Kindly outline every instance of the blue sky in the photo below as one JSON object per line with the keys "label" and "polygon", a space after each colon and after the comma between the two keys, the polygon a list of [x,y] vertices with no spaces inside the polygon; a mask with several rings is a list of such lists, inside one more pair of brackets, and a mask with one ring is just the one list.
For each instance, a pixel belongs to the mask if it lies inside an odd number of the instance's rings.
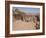
{"label": "blue sky", "polygon": [[40,13],[40,8],[33,8],[21,7],[14,7],[15,10],[16,8],[22,11],[29,13]]}

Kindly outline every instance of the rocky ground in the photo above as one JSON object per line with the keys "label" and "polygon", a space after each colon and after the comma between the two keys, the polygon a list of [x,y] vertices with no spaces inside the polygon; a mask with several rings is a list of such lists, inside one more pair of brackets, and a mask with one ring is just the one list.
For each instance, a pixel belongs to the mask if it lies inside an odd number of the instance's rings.
{"label": "rocky ground", "polygon": [[35,25],[37,25],[33,22],[27,22],[19,20],[16,20],[14,17],[13,26],[13,30],[32,30],[36,29]]}

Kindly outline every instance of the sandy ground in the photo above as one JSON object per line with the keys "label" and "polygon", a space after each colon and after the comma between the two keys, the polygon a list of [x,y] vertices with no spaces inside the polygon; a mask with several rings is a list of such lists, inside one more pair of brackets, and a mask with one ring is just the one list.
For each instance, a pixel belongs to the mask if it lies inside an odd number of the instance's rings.
{"label": "sandy ground", "polygon": [[15,20],[15,17],[14,19],[13,26],[13,30],[32,30],[36,29],[35,24],[36,23],[30,22],[26,22],[19,20]]}

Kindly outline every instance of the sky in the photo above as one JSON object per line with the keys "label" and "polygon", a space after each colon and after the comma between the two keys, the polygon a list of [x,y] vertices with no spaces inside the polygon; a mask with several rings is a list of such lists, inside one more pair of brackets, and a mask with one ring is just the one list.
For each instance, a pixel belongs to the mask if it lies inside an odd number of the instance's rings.
{"label": "sky", "polygon": [[27,13],[40,13],[40,8],[33,8],[21,7],[14,7],[15,10],[16,8]]}

